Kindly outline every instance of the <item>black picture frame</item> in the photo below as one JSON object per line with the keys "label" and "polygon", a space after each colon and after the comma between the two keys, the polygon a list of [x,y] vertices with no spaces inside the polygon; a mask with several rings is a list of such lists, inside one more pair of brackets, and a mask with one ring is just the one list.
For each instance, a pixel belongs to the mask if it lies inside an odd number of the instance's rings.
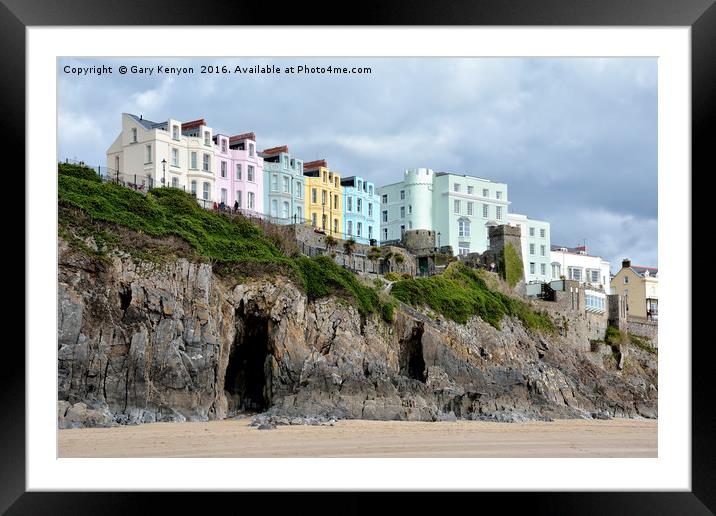
{"label": "black picture frame", "polygon": [[[415,0],[398,7],[397,2],[370,2],[349,7],[327,2],[294,2],[272,10],[265,3],[168,1],[164,0],[111,2],[107,0],[0,0],[0,105],[6,127],[14,129],[3,134],[12,149],[24,148],[25,122],[25,30],[27,26],[137,25],[140,21],[145,25],[347,25],[361,25],[648,26],[691,26],[692,118],[692,180],[714,170],[711,152],[714,142],[716,75],[716,7],[713,0],[493,0],[487,1],[453,0],[449,1]],[[711,337],[692,347],[692,488],[691,492],[489,493],[470,493],[467,507],[492,502],[509,509],[552,514],[713,514],[716,509],[716,472],[714,399],[713,362],[710,358]],[[191,495],[180,493],[94,493],[25,492],[25,349],[7,341],[4,351],[5,363],[14,365],[4,369],[2,390],[3,423],[0,427],[1,472],[0,477],[0,509],[8,514],[122,514],[150,512],[152,503],[159,503],[163,511],[186,512],[206,511],[240,497],[243,508],[267,506],[266,494],[227,494],[207,493]],[[351,493],[349,501],[316,503],[315,495],[297,494],[292,505],[320,511],[327,506],[342,513],[372,510],[365,494]],[[693,271],[706,270],[705,257],[693,255]],[[427,510],[430,500],[416,492],[411,501]],[[688,349],[690,334],[680,343],[663,343]],[[438,501],[445,510],[459,505],[450,494],[450,506]],[[271,494],[271,512],[277,509],[277,498]],[[15,166],[25,168],[24,153],[14,152],[23,158]],[[698,314],[703,309],[692,303]]]}

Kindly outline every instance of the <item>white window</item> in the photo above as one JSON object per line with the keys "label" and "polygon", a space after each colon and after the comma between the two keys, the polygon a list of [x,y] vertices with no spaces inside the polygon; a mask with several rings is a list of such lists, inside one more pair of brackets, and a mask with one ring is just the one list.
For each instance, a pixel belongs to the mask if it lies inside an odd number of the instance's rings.
{"label": "white window", "polygon": [[204,155],[203,153],[203,171],[209,172],[210,170],[210,155],[205,153]]}
{"label": "white window", "polygon": [[467,214],[471,216],[472,214],[473,216],[473,202],[467,202]]}
{"label": "white window", "polygon": [[289,218],[290,214],[290,207],[288,202],[284,200],[282,207],[282,218],[287,219]]}
{"label": "white window", "polygon": [[474,193],[474,186],[469,186],[468,184],[467,188],[467,192],[469,195],[473,195]]}
{"label": "white window", "polygon": [[387,194],[383,194],[382,197],[382,203],[385,204],[388,202],[388,196]]}
{"label": "white window", "polygon": [[469,219],[463,218],[458,220],[458,237],[470,237],[470,223]]}
{"label": "white window", "polygon": [[278,215],[278,201],[275,199],[274,198],[271,202],[271,216],[273,217],[277,217]]}
{"label": "white window", "polygon": [[535,270],[536,264],[534,262],[530,262],[530,274],[534,275],[535,274]]}
{"label": "white window", "polygon": [[369,185],[368,189],[369,195],[373,196],[373,186],[371,185]]}
{"label": "white window", "polygon": [[222,160],[221,163],[221,176],[222,178],[226,178],[227,176],[227,162]]}
{"label": "white window", "polygon": [[400,208],[400,218],[403,219],[405,218],[405,208],[406,207],[402,206]]}
{"label": "white window", "polygon": [[312,188],[311,191],[311,202],[314,204],[318,203],[317,202],[317,190],[316,188]]}
{"label": "white window", "polygon": [[529,253],[530,255],[534,255],[535,253],[535,245],[534,243],[530,243],[529,246]]}
{"label": "white window", "polygon": [[174,175],[171,179],[171,181],[172,187],[177,188],[178,188],[178,178],[175,176]]}
{"label": "white window", "polygon": [[541,275],[544,276],[546,275],[546,265],[545,263],[541,263],[540,266]]}
{"label": "white window", "polygon": [[203,199],[205,200],[209,200],[210,198],[210,183],[204,181],[203,186]]}
{"label": "white window", "polygon": [[209,131],[205,131],[204,134],[204,144],[208,146],[210,143],[211,138],[210,133]]}
{"label": "white window", "polygon": [[192,194],[196,195],[197,191],[197,184],[196,180],[192,180],[190,184],[190,190]]}
{"label": "white window", "polygon": [[356,204],[356,212],[360,214],[362,214],[362,199],[358,198],[357,197]]}
{"label": "white window", "polygon": [[454,213],[460,213],[460,201],[458,200],[454,200]]}
{"label": "white window", "polygon": [[569,277],[570,280],[579,281],[583,280],[582,279],[582,269],[578,267],[568,267]]}
{"label": "white window", "polygon": [[541,238],[545,238],[546,234],[546,230],[543,228],[541,228],[540,231],[540,236]]}
{"label": "white window", "polygon": [[137,128],[132,128],[131,130],[132,138],[132,142],[135,143],[138,141],[137,138]]}
{"label": "white window", "polygon": [[326,190],[322,190],[321,193],[322,206],[326,204]]}
{"label": "white window", "polygon": [[222,203],[227,204],[228,200],[228,194],[227,189],[223,188],[222,187],[220,194],[220,199]]}
{"label": "white window", "polygon": [[175,167],[179,167],[179,159],[178,155],[179,153],[177,148],[172,148],[171,151],[171,165]]}
{"label": "white window", "polygon": [[278,175],[276,174],[272,174],[271,179],[271,191],[278,191]]}
{"label": "white window", "polygon": [[250,165],[248,165],[247,176],[247,180],[250,182],[254,182],[254,166]]}
{"label": "white window", "polygon": [[358,237],[362,237],[362,222],[357,222],[357,235]]}
{"label": "white window", "polygon": [[368,226],[368,238],[371,239],[373,238],[373,226]]}
{"label": "white window", "polygon": [[373,217],[373,205],[372,203],[368,203],[368,217],[371,218]]}
{"label": "white window", "polygon": [[238,208],[242,208],[242,192],[241,190],[237,190],[236,193],[236,200],[238,204]]}
{"label": "white window", "polygon": [[459,255],[467,255],[470,251],[470,247],[469,242],[459,242],[458,245],[458,251]]}
{"label": "white window", "polygon": [[250,210],[254,210],[254,200],[255,196],[254,192],[247,192],[247,202],[248,206],[246,207]]}
{"label": "white window", "polygon": [[545,245],[542,245],[540,246],[541,256],[546,256],[546,247]]}
{"label": "white window", "polygon": [[382,222],[387,222],[388,220],[388,212],[387,210],[383,210],[382,213]]}
{"label": "white window", "polygon": [[530,237],[534,237],[535,235],[535,229],[534,227],[530,227],[529,230],[529,235]]}
{"label": "white window", "polygon": [[405,192],[406,191],[402,190],[400,192],[400,199],[403,200],[405,199]]}
{"label": "white window", "polygon": [[194,170],[198,169],[197,168],[197,153],[195,152],[191,152],[190,157],[190,168]]}
{"label": "white window", "polygon": [[296,197],[300,199],[302,199],[303,191],[302,181],[297,181],[296,186]]}
{"label": "white window", "polygon": [[590,282],[593,283],[599,283],[600,271],[598,270],[590,270],[589,272]]}
{"label": "white window", "polygon": [[560,276],[560,265],[558,264],[552,264],[552,278],[554,279],[558,279]]}
{"label": "white window", "polygon": [[177,125],[173,125],[172,128],[172,139],[175,140],[179,140],[179,128]]}
{"label": "white window", "polygon": [[502,207],[500,206],[496,206],[496,219],[502,219]]}
{"label": "white window", "polygon": [[458,183],[454,183],[454,192],[460,192],[461,188],[461,185]]}
{"label": "white window", "polygon": [[150,145],[146,145],[145,149],[146,149],[145,163],[151,163],[152,161],[152,146]]}
{"label": "white window", "polygon": [[502,198],[502,193],[503,192],[499,191],[494,192],[496,193],[496,199],[498,199],[498,200]]}
{"label": "white window", "polygon": [[483,218],[489,218],[489,205],[485,204],[483,206]]}
{"label": "white window", "polygon": [[255,147],[253,143],[249,143],[249,156],[253,157],[255,152]]}
{"label": "white window", "polygon": [[221,149],[223,153],[226,153],[227,151],[227,143],[226,139],[222,138],[221,141]]}
{"label": "white window", "polygon": [[482,196],[486,198],[489,197],[489,190],[487,189],[483,189],[482,192]]}
{"label": "white window", "polygon": [[352,221],[348,220],[350,221],[347,221],[347,234],[350,236],[352,236],[353,232],[353,228]]}
{"label": "white window", "polygon": [[352,196],[347,196],[346,210],[349,212],[353,212],[352,201],[353,200]]}
{"label": "white window", "polygon": [[290,178],[287,176],[283,176],[283,192],[286,193],[290,193]]}
{"label": "white window", "polygon": [[242,165],[240,164],[236,164],[235,179],[237,180],[241,180],[242,178]]}

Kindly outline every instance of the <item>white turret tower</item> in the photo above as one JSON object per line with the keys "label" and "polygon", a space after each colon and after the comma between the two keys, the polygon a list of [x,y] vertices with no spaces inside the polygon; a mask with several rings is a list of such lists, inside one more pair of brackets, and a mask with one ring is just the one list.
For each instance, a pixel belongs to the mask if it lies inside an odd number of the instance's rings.
{"label": "white turret tower", "polygon": [[407,169],[404,174],[404,186],[406,193],[406,204],[411,206],[412,208],[407,216],[412,223],[412,229],[433,229],[433,185],[434,173],[432,169],[424,168]]}

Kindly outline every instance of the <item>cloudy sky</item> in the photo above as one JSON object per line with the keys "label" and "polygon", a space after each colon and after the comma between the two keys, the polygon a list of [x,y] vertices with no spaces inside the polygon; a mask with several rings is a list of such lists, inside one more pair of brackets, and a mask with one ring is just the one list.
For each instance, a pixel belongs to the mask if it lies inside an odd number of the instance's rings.
{"label": "cloudy sky", "polygon": [[[326,157],[330,167],[343,175],[361,175],[380,185],[398,181],[406,168],[425,167],[440,171],[474,175],[507,183],[511,211],[551,222],[552,243],[574,247],[586,240],[589,252],[611,260],[614,273],[625,256],[637,264],[657,267],[657,62],[655,58],[560,58],[516,59],[491,58],[215,59],[65,59],[58,62],[59,158],[79,159],[91,164],[105,164],[105,152],[119,132],[122,112],[141,114],[152,121],[205,119],[215,131],[230,134],[255,131],[260,149],[287,144],[292,152],[306,161]],[[370,66],[370,74],[199,74],[201,65],[260,66]],[[195,74],[182,76],[117,74],[119,65],[133,66],[192,66]],[[62,72],[65,65],[86,67],[112,65],[114,74],[78,76]]]}

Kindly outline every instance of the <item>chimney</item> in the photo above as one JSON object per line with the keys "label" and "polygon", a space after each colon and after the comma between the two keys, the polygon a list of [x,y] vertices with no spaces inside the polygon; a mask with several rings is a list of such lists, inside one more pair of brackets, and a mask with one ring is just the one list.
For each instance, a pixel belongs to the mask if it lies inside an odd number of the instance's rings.
{"label": "chimney", "polygon": [[629,268],[631,267],[631,263],[630,259],[626,258],[622,260],[622,268]]}
{"label": "chimney", "polygon": [[140,114],[140,120],[143,120],[143,116],[144,115]]}

